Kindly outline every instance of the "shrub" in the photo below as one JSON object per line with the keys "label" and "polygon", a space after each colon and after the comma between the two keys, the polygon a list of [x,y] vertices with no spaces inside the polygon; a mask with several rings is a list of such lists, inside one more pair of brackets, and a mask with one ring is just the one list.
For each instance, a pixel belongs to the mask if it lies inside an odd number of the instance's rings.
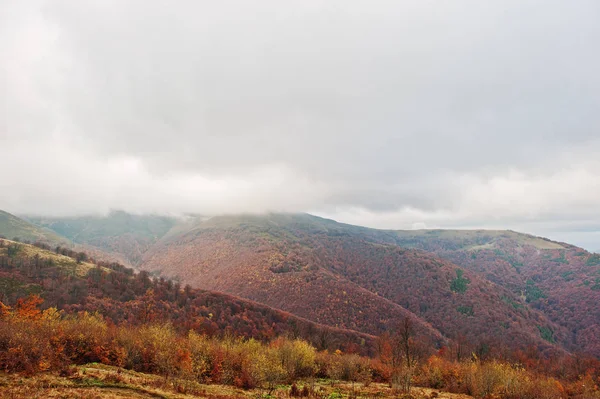
{"label": "shrub", "polygon": [[67,317],[61,324],[63,330],[64,336],[63,342],[65,355],[73,362],[77,364],[83,364],[93,362],[100,362],[110,364],[118,363],[121,356],[115,355],[114,350],[115,346],[109,336],[107,325],[101,317],[97,314],[91,314],[84,312],[76,316]]}
{"label": "shrub", "polygon": [[264,356],[264,363],[262,363],[262,367],[263,373],[264,383],[270,394],[275,388],[279,384],[285,380],[286,376],[286,372],[281,363],[279,359],[279,355],[276,351],[270,348],[265,351]]}
{"label": "shrub", "polygon": [[402,366],[395,368],[392,374],[391,381],[391,386],[394,391],[405,393],[409,393],[412,385],[416,370],[416,366],[410,366],[402,365]]}
{"label": "shrub", "polygon": [[316,363],[316,352],[315,348],[305,341],[297,339],[291,340],[283,338],[279,338],[273,342],[272,347],[276,349],[279,356],[280,363],[285,371],[287,380],[292,382],[299,378],[313,376],[317,370]]}
{"label": "shrub", "polygon": [[[166,378],[179,377],[172,382],[180,392],[192,392],[195,381],[224,383],[247,389],[264,386],[270,395],[277,385],[285,381],[295,383],[299,378],[328,377],[334,379],[369,384],[372,379],[389,382],[394,389],[407,396],[413,383],[451,392],[469,394],[476,398],[537,399],[555,399],[567,397],[582,399],[600,399],[597,384],[598,363],[577,361],[577,365],[571,364],[571,382],[564,386],[558,380],[539,375],[520,366],[497,360],[485,361],[450,361],[441,350],[422,364],[399,362],[394,368],[389,360],[369,359],[353,354],[318,352],[305,341],[280,338],[269,344],[229,336],[222,338],[209,337],[193,332],[183,335],[178,334],[171,324],[152,324],[137,326],[110,326],[98,314],[82,313],[66,316],[54,308],[39,311],[40,297],[32,297],[19,301],[14,309],[0,305],[0,369],[10,372],[22,372],[29,374],[54,369],[66,377],[73,373],[68,367],[74,363],[99,362],[162,375]],[[293,396],[309,397],[315,392],[305,384],[303,389],[293,389]],[[114,383],[119,381],[120,376],[115,376]]]}
{"label": "shrub", "polygon": [[134,331],[124,328],[119,329],[119,333],[117,339],[118,343],[123,347],[126,353],[126,367],[139,371],[157,373],[167,378],[192,372],[192,364],[191,357],[186,341],[177,336],[173,328],[170,324],[154,324],[140,327]]}
{"label": "shrub", "polygon": [[463,277],[464,271],[460,269],[456,269],[456,278],[451,281],[450,288],[453,292],[462,293],[466,292],[468,288],[468,283],[469,285],[470,281],[468,278]]}
{"label": "shrub", "polygon": [[24,372],[30,375],[36,372],[52,369],[61,369],[68,363],[68,359],[64,356],[62,343],[63,339],[57,320],[57,314],[56,309],[50,309],[43,313],[24,311],[25,307],[0,320],[0,367],[9,372]]}
{"label": "shrub", "polygon": [[188,335],[188,342],[192,364],[191,373],[193,378],[201,382],[208,382],[210,378],[211,372],[213,369],[213,364],[214,354],[211,350],[212,343],[206,336],[200,335],[193,331],[190,331]]}

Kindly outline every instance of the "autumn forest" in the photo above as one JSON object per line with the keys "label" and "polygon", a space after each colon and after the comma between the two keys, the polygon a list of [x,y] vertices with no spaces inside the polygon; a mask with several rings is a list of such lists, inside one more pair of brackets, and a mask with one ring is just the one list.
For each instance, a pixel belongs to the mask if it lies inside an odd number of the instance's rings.
{"label": "autumn forest", "polygon": [[[586,331],[598,324],[592,307],[585,317],[576,315],[589,306],[583,290],[595,295],[593,275],[599,263],[594,256],[569,245],[514,233],[448,234],[441,231],[422,235],[364,229],[306,215],[273,215],[268,218],[252,217],[215,219],[190,225],[180,225],[162,238],[150,239],[142,228],[115,231],[111,236],[74,244],[68,234],[58,242],[42,236],[48,232],[31,223],[25,232],[43,237],[0,239],[0,369],[0,390],[7,397],[48,394],[48,383],[59,395],[117,397],[129,390],[133,395],[171,397],[311,397],[323,399],[385,395],[406,398],[599,398],[600,361],[596,353],[598,337]],[[137,261],[126,261],[127,251],[143,242],[147,248]],[[570,301],[584,308],[552,310]],[[14,376],[27,379],[23,388],[16,388]]]}

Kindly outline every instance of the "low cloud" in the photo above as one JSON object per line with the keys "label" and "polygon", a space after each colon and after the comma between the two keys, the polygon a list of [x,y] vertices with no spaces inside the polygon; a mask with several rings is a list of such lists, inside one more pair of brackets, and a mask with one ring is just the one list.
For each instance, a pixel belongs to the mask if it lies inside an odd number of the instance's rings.
{"label": "low cloud", "polygon": [[271,211],[310,211],[344,221],[385,228],[441,227],[483,227],[512,228],[555,237],[568,237],[593,249],[600,223],[599,127],[600,57],[595,49],[600,38],[597,1],[570,3],[547,1],[366,2],[358,1],[315,3],[179,2],[175,5],[157,1],[36,1],[5,1],[0,7],[0,143],[0,209],[18,213],[61,214],[99,213],[114,209],[142,212],[206,214]]}

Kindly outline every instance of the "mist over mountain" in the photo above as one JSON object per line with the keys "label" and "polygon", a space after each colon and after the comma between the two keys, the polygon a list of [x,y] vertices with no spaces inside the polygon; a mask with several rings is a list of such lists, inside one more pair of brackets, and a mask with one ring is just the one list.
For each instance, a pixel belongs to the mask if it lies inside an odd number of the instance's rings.
{"label": "mist over mountain", "polygon": [[573,243],[591,250],[598,248],[600,225],[599,101],[598,6],[593,0],[564,5],[560,2],[512,1],[433,3],[426,1],[372,3],[359,1],[291,5],[269,0],[251,5],[235,0],[234,5],[185,1],[175,5],[157,2],[50,2],[35,0],[2,2],[0,16],[0,86],[5,112],[0,113],[0,170],[0,190],[0,208],[19,215],[76,216],[107,213],[113,208],[135,213],[222,215],[249,212],[307,212],[354,224],[387,229],[435,228],[512,229]]}
{"label": "mist over mountain", "polygon": [[148,0],[2,0],[0,8],[0,397],[172,397],[313,399],[414,398],[600,399],[600,50],[600,3],[596,0],[377,1],[333,0],[327,2]]}

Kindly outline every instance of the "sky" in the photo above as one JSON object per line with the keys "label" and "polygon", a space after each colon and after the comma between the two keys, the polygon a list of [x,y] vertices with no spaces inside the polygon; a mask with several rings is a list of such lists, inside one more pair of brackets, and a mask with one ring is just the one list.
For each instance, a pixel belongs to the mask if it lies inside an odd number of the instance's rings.
{"label": "sky", "polygon": [[308,212],[345,222],[380,228],[509,228],[573,243],[594,250],[600,247],[600,1],[507,0],[399,1],[189,1],[127,0],[78,1],[2,0],[0,4],[0,208],[12,213],[61,216],[103,213],[115,208],[137,213],[181,214],[190,212],[208,215],[245,212]]}

